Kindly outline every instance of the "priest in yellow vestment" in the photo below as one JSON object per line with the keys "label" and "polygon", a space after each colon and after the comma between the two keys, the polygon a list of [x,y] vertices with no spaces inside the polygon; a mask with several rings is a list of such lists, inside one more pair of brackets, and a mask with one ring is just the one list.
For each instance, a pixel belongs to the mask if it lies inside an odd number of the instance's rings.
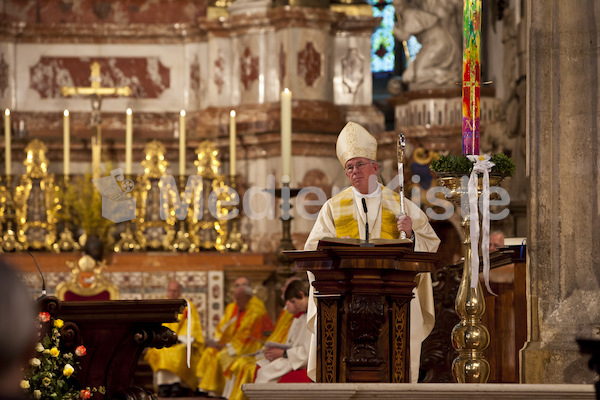
{"label": "priest in yellow vestment", "polygon": [[[352,185],[327,201],[321,209],[316,222],[305,244],[305,250],[316,250],[319,240],[326,238],[341,238],[345,237],[365,239],[365,226],[368,218],[370,238],[396,239],[400,237],[400,231],[404,231],[407,237],[414,239],[414,251],[437,252],[440,241],[429,223],[426,214],[415,204],[405,198],[405,214],[401,213],[398,194],[380,184],[377,179],[378,166],[377,159],[377,140],[363,127],[353,122],[349,122],[340,133],[337,140],[336,149],[337,156]],[[420,273],[416,278],[415,298],[411,302],[411,334],[411,381],[416,383],[418,376],[421,344],[434,327],[435,315],[431,277],[430,273]],[[317,309],[313,287],[311,291],[308,312],[308,325],[312,332],[308,369],[308,374],[311,379],[316,380],[316,320]],[[314,281],[314,274],[308,272],[310,282]],[[363,200],[367,207],[367,212],[364,211]]]}
{"label": "priest in yellow vestment", "polygon": [[[197,387],[197,379],[195,371],[195,367],[204,347],[204,340],[200,321],[196,308],[192,302],[187,301],[188,306],[178,318],[178,322],[162,324],[178,334],[178,343],[168,348],[156,349],[152,348],[148,349],[145,357],[155,374],[155,381],[161,397],[178,397],[184,395],[186,391],[193,390]],[[171,299],[180,299],[182,286],[177,281],[171,281],[167,289],[167,297]],[[189,341],[191,346],[191,352],[190,369],[187,365],[187,345]],[[191,328],[188,333],[188,324]]]}
{"label": "priest in yellow vestment", "polygon": [[227,306],[224,314],[216,328],[214,339],[207,343],[207,347],[197,365],[197,376],[201,379],[197,389],[203,392],[218,396],[222,395],[225,383],[225,373],[236,358],[256,352],[262,346],[262,342],[273,329],[273,325],[267,312],[263,302],[254,296],[249,281],[246,277],[241,277],[235,280],[233,293],[235,301]]}
{"label": "priest in yellow vestment", "polygon": [[[247,398],[243,393],[241,389],[242,385],[246,383],[253,383],[255,378],[257,363],[258,360],[264,359],[264,352],[260,351],[255,355],[242,356],[234,361],[226,372],[227,380],[223,397],[232,400],[243,400]],[[285,343],[291,325],[295,316],[284,307],[279,316],[272,334],[267,338],[266,342]],[[281,291],[283,300],[285,291],[290,282],[300,278],[294,276],[286,280],[282,286]]]}

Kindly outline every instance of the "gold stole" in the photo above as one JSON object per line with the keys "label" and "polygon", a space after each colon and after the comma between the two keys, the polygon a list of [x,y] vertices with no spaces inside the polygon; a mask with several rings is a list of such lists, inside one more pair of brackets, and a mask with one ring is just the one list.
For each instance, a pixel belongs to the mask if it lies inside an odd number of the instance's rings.
{"label": "gold stole", "polygon": [[287,340],[287,336],[292,322],[294,318],[294,315],[284,309],[280,314],[280,315],[273,331],[267,340],[272,342],[283,343]]}
{"label": "gold stole", "polygon": [[[357,217],[355,216],[354,195],[351,187],[339,193],[334,199],[333,206],[333,214],[337,237],[341,237],[360,238],[359,234]],[[382,187],[382,199],[381,203],[382,209],[381,239],[397,239],[399,235],[397,228],[396,214],[399,214],[399,195],[392,191]]]}

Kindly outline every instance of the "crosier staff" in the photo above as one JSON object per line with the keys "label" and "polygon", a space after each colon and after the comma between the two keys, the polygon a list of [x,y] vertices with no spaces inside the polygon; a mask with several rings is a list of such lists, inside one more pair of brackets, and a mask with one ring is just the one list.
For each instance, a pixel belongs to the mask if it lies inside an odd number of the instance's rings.
{"label": "crosier staff", "polygon": [[[398,138],[397,146],[398,168],[398,178],[399,186],[400,206],[401,214],[405,216],[404,193],[404,167],[403,163],[404,161],[405,139],[404,135],[400,131]],[[406,239],[406,232],[401,230],[400,235],[400,239]]]}

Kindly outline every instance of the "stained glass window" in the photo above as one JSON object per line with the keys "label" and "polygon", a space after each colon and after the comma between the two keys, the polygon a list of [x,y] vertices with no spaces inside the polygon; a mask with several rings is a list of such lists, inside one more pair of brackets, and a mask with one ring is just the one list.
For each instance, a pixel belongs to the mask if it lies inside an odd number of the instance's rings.
{"label": "stained glass window", "polygon": [[[373,8],[373,16],[382,18],[381,24],[374,32],[371,40],[372,44],[371,65],[373,73],[385,72],[389,72],[393,71],[396,63],[395,54],[395,39],[393,31],[395,20],[395,10],[393,4],[393,0],[368,0]],[[406,44],[409,60],[412,61],[422,46],[413,35],[411,36]]]}
{"label": "stained glass window", "polygon": [[391,0],[368,0],[373,7],[373,16],[382,18],[381,24],[374,32],[371,38],[372,46],[371,64],[373,73],[394,71],[395,61],[395,53],[394,55],[395,40],[393,32],[395,17],[395,11]]}

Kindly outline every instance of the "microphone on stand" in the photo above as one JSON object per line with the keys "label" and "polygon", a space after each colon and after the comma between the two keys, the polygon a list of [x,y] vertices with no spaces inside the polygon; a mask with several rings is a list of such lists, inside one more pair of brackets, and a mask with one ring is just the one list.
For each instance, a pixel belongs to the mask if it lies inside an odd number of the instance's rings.
{"label": "microphone on stand", "polygon": [[366,202],[365,198],[362,198],[362,201],[363,209],[365,213],[365,218],[366,222],[365,227],[365,243],[362,243],[361,246],[366,247],[371,247],[375,245],[369,242],[369,232],[368,215],[368,211]]}
{"label": "microphone on stand", "polygon": [[42,281],[42,295],[36,300],[38,301],[46,297],[46,291],[45,280],[42,272],[36,260],[32,254],[28,251],[27,252],[33,259],[40,274]]}

